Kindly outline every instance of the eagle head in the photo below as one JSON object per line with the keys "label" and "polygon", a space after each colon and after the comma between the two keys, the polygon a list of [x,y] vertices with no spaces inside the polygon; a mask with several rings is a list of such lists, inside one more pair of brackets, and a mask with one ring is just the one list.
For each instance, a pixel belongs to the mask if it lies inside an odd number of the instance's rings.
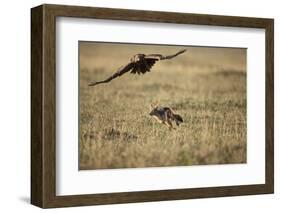
{"label": "eagle head", "polygon": [[135,54],[131,60],[132,62],[136,63],[142,61],[145,57],[145,55],[143,54],[136,54],[136,56]]}

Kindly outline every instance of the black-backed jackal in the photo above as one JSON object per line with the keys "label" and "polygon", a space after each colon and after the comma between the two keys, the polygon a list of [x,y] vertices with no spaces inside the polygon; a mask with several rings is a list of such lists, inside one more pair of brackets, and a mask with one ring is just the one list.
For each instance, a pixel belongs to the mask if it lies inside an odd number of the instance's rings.
{"label": "black-backed jackal", "polygon": [[182,117],[179,115],[174,113],[172,109],[168,107],[156,106],[152,106],[151,104],[152,111],[148,114],[151,116],[155,118],[158,122],[166,125],[170,130],[173,129],[174,129],[173,126],[172,121],[176,121],[175,122],[178,127],[183,121]]}

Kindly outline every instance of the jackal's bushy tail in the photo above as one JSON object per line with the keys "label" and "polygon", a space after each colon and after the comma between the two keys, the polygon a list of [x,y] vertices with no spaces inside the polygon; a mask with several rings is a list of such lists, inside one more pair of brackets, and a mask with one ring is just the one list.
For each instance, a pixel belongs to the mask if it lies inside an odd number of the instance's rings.
{"label": "jackal's bushy tail", "polygon": [[177,114],[173,114],[174,119],[176,123],[176,125],[180,126],[178,125],[180,125],[181,122],[182,124],[183,120],[181,116]]}

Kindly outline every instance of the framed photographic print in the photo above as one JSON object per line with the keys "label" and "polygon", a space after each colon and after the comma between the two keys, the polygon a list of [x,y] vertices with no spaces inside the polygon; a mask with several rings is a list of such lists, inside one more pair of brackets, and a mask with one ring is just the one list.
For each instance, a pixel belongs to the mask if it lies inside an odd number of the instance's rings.
{"label": "framed photographic print", "polygon": [[31,115],[32,130],[31,135],[31,203],[42,208],[171,200],[273,193],[274,187],[274,26],[273,19],[192,14],[56,5],[42,5],[31,9]]}

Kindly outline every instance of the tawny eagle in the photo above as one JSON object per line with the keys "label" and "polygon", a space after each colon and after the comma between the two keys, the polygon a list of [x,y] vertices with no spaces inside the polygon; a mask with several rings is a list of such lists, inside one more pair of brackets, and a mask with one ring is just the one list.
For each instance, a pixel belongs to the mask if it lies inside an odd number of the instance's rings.
{"label": "tawny eagle", "polygon": [[106,79],[102,81],[98,81],[89,83],[88,85],[90,86],[94,86],[103,83],[107,83],[116,78],[130,71],[130,73],[136,74],[143,74],[150,71],[151,67],[156,63],[156,61],[162,60],[171,59],[185,52],[187,50],[185,49],[184,49],[172,55],[164,56],[160,54],[151,54],[147,55],[143,54],[137,54],[132,57],[127,65],[123,66],[120,68],[112,75]]}

